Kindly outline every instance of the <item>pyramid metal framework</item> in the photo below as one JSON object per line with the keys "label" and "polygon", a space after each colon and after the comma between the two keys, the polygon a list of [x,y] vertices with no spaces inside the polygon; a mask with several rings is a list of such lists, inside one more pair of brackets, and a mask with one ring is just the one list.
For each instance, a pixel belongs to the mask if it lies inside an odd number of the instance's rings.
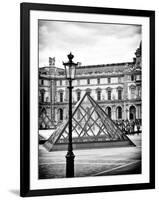
{"label": "pyramid metal framework", "polygon": [[[89,149],[89,143],[105,143],[109,142],[109,143],[111,147],[111,142],[118,142],[116,141],[122,142],[126,141],[126,144],[135,146],[132,141],[128,138],[108,116],[104,110],[98,105],[88,93],[86,93],[76,106],[74,111],[72,115],[72,141],[74,145],[74,146],[78,146],[74,144],[79,144],[78,147],[85,143],[85,147]],[[54,150],[56,145],[60,145],[62,148],[62,144],[68,144],[68,121],[66,121],[54,132],[46,142],[44,145],[49,151]],[[97,145],[93,146],[97,148]]]}

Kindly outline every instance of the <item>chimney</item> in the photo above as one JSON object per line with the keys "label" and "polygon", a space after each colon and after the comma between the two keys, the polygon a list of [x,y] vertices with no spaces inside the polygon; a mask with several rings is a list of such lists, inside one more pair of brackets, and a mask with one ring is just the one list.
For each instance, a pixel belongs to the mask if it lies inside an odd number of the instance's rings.
{"label": "chimney", "polygon": [[55,57],[49,57],[49,65],[50,67],[54,67],[55,65]]}

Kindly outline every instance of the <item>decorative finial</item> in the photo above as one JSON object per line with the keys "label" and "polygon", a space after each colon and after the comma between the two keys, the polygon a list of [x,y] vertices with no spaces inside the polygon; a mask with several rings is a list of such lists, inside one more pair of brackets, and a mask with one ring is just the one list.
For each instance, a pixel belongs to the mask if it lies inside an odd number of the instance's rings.
{"label": "decorative finial", "polygon": [[68,56],[69,61],[72,62],[72,60],[74,57],[74,56],[70,51],[70,54]]}

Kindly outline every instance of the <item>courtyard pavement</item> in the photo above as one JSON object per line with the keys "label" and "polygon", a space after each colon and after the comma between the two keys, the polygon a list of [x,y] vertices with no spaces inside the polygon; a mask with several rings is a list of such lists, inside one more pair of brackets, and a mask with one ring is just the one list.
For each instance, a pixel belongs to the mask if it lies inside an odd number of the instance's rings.
{"label": "courtyard pavement", "polygon": [[[131,140],[135,143],[136,147],[101,148],[96,149],[74,150],[75,158],[74,164],[75,166],[75,177],[96,176],[114,175],[129,174],[136,174],[141,173],[141,135],[137,135],[133,136],[129,136]],[[65,171],[66,161],[65,156],[67,152],[65,151],[60,151],[48,152],[41,144],[39,147],[39,179],[54,178],[65,178]]]}

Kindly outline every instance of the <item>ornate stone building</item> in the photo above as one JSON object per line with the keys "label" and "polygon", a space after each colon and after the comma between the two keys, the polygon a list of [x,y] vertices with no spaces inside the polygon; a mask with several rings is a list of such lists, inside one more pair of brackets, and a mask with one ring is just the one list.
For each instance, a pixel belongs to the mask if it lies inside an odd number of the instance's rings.
{"label": "ornate stone building", "polygon": [[[141,56],[141,43],[139,47],[135,53],[135,57],[132,62],[118,63],[106,64],[100,65],[78,66],[76,73],[76,78],[73,82],[73,108],[87,91],[93,99],[105,110],[109,117],[113,120],[126,120],[133,121],[137,120],[141,122],[142,115],[142,111],[141,80],[142,65]],[[39,68],[39,128],[42,129],[54,128],[57,124],[67,119],[68,111],[68,96],[67,81],[65,78],[65,74],[64,69],[55,66],[55,58],[49,58],[49,66]]]}

